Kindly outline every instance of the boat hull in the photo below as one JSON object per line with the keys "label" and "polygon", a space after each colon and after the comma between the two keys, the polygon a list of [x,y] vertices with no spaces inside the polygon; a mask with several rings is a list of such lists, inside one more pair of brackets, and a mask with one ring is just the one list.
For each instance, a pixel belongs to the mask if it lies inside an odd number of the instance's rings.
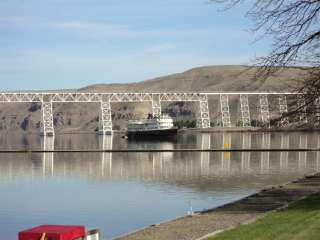
{"label": "boat hull", "polygon": [[172,128],[170,129],[162,129],[154,130],[134,131],[127,131],[126,135],[129,140],[175,140],[177,136],[178,129],[176,128]]}

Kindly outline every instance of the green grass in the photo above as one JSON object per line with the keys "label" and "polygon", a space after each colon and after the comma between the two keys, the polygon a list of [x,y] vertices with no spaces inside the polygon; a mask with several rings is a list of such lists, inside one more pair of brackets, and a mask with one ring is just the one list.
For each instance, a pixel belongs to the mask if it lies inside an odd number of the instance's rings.
{"label": "green grass", "polygon": [[311,240],[320,239],[320,194],[315,194],[290,206],[287,210],[271,213],[251,224],[240,226],[232,230],[229,230],[208,239],[213,240],[252,240],[250,239],[259,240]]}

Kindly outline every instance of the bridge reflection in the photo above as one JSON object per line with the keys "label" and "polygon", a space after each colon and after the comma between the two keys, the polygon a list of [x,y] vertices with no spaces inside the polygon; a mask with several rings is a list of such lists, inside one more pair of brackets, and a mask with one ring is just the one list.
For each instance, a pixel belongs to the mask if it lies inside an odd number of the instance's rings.
{"label": "bridge reflection", "polygon": [[[248,181],[258,175],[288,175],[303,174],[320,170],[320,156],[319,152],[216,152],[165,152],[115,153],[105,152],[71,153],[45,152],[40,154],[36,153],[24,154],[0,154],[0,177],[1,181],[10,180],[16,180],[50,178],[100,180],[146,180],[172,182],[178,182],[196,178],[203,181],[214,178],[221,179],[231,179],[236,177],[238,181]],[[308,146],[320,147],[320,136],[307,134],[299,136],[284,134],[273,135],[269,133],[257,134],[244,133],[236,136],[230,133],[224,133],[215,135],[207,134],[197,135],[196,144],[204,149],[219,146],[223,148],[239,147],[246,148],[269,148],[275,144],[282,148],[297,147],[304,148]],[[101,149],[113,149],[115,143],[112,135],[98,136],[99,145]],[[42,144],[43,150],[53,150],[55,139],[51,137],[44,137]],[[178,147],[173,143],[166,142],[157,147],[164,149],[174,149]]]}

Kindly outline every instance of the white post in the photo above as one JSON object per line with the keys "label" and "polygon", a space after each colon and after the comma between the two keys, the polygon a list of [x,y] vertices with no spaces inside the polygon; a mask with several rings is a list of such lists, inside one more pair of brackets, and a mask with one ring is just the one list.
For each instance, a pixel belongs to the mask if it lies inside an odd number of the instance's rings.
{"label": "white post", "polygon": [[228,95],[224,94],[221,94],[220,97],[220,104],[222,117],[222,121],[223,127],[231,127],[230,113],[228,99]]}
{"label": "white post", "polygon": [[242,121],[242,126],[245,127],[249,127],[251,126],[250,113],[250,109],[249,104],[248,95],[246,95],[240,94],[240,106]]}

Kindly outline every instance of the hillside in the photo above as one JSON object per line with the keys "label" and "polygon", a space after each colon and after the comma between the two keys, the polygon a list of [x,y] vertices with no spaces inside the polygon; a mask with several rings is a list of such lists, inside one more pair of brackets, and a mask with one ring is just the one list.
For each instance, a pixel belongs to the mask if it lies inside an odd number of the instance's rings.
{"label": "hillside", "polygon": [[135,83],[125,84],[102,84],[89,86],[81,89],[81,91],[102,92],[121,92],[130,90],[135,91],[198,91],[247,91],[280,90],[294,88],[296,85],[294,80],[299,80],[303,75],[304,71],[299,68],[289,68],[278,73],[274,76],[270,77],[265,81],[255,79],[256,68],[249,68],[246,66],[239,66],[208,66],[196,68],[180,73]]}
{"label": "hillside", "polygon": [[[294,89],[303,77],[304,71],[299,68],[289,68],[280,72],[264,81],[255,79],[255,68],[249,68],[245,66],[205,66],[192,69],[184,72],[135,83],[121,84],[101,84],[88,86],[80,89],[77,91],[92,92],[149,92],[172,91],[212,91],[216,92],[223,91],[282,91]],[[57,131],[94,131],[98,123],[98,104],[54,104],[54,121]],[[26,131],[37,131],[39,127],[40,115],[40,106],[32,104],[0,104],[0,130],[5,131],[9,130]],[[131,118],[139,118],[144,117],[151,109],[150,103],[141,103],[139,104],[114,104],[112,107],[114,117],[117,127],[124,128],[126,119]],[[187,119],[195,119],[197,108],[196,104],[188,103],[175,103],[173,104],[163,103],[163,109],[175,116]],[[219,121],[219,102],[217,98],[209,98],[211,115],[213,121]],[[236,125],[236,120],[239,116],[238,105],[237,98],[230,99],[232,118]],[[256,105],[257,99],[251,99],[252,119],[257,118]]]}

